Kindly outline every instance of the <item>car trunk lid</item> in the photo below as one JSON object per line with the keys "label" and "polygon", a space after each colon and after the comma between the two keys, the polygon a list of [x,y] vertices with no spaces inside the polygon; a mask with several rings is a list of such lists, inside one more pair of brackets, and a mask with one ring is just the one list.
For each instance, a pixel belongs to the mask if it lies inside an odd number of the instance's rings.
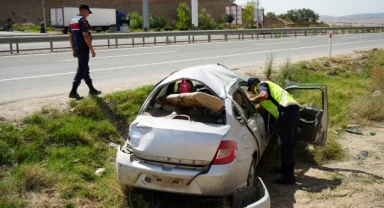
{"label": "car trunk lid", "polygon": [[147,116],[138,116],[134,123],[130,127],[130,141],[132,150],[135,156],[141,159],[176,164],[195,165],[199,166],[208,165],[214,158],[221,141],[230,128],[230,125],[207,124],[196,122],[192,122],[184,120],[178,120],[162,118],[158,118]]}

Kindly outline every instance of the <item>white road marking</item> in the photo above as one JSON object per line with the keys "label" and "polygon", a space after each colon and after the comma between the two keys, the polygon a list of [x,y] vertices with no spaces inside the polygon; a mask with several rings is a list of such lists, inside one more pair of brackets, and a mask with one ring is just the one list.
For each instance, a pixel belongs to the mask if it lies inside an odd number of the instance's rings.
{"label": "white road marking", "polygon": [[370,37],[368,36],[357,36],[353,37],[344,37],[340,39],[352,39],[361,38]]}
{"label": "white road marking", "polygon": [[[172,53],[176,53],[179,51],[165,51],[163,52],[156,52],[150,53],[134,54],[122,55],[112,56],[98,57],[92,58],[92,60],[99,59],[104,59],[115,58],[124,57],[137,56],[150,55],[163,54]],[[74,59],[64,60],[55,61],[56,63],[61,62],[68,62],[77,61],[77,59],[76,58],[72,58]]]}
{"label": "white road marking", "polygon": [[[280,52],[298,50],[314,48],[326,47],[330,46],[327,44],[325,45],[320,45],[304,47],[292,48],[273,50],[265,51],[253,52],[236,54],[226,55],[207,57],[191,59],[178,60],[174,61],[161,62],[144,64],[133,65],[129,66],[115,67],[100,69],[91,70],[91,72],[104,71],[131,68],[149,66],[157,65],[161,65],[175,63],[187,62],[205,60],[232,57],[250,55],[269,53],[276,52]],[[66,73],[61,73],[42,75],[32,76],[26,77],[12,78],[4,79],[0,79],[0,82],[10,81],[21,80],[37,78],[47,77],[58,76],[62,75],[75,74],[75,72],[68,72]],[[335,45],[344,45],[362,43],[381,41],[384,40],[384,39],[381,39],[377,40],[364,41],[352,42],[342,43],[336,44],[332,44]]]}
{"label": "white road marking", "polygon": [[300,41],[293,41],[289,42],[284,42],[272,43],[258,44],[254,44],[254,46],[261,46],[272,45],[287,44],[293,43],[297,43]]}

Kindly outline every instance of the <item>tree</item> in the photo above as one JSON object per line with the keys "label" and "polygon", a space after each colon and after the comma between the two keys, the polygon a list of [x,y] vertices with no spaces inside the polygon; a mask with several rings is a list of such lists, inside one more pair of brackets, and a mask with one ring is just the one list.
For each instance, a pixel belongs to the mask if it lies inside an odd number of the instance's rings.
{"label": "tree", "polygon": [[310,9],[302,8],[304,9],[288,10],[286,14],[282,14],[278,16],[283,19],[288,20],[295,22],[312,22],[314,23],[318,21],[319,19],[319,14]]}
{"label": "tree", "polygon": [[234,15],[231,13],[227,14],[226,15],[226,23],[231,24],[235,19]]}
{"label": "tree", "polygon": [[268,12],[266,15],[266,16],[271,17],[276,17],[276,14],[273,12]]}
{"label": "tree", "polygon": [[212,16],[209,14],[207,12],[205,8],[199,10],[198,20],[200,28],[208,30],[214,29],[216,27],[216,23]]}
{"label": "tree", "polygon": [[191,22],[191,11],[187,4],[185,3],[180,3],[177,10],[178,21],[176,24],[176,28],[180,30],[186,30],[190,29],[192,23]]}
{"label": "tree", "polygon": [[255,13],[256,6],[257,6],[255,1],[251,0],[252,1],[247,1],[244,8],[243,13],[244,26],[247,27],[250,22],[251,24],[252,26],[255,17],[254,13]]}

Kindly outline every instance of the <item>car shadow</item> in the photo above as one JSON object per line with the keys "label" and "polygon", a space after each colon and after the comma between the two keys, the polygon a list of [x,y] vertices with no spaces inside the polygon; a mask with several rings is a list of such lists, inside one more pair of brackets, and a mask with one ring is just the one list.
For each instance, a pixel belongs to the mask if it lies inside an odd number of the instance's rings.
{"label": "car shadow", "polygon": [[218,198],[220,197],[205,197],[185,195],[154,191],[138,189],[131,188],[127,188],[125,192],[128,207],[138,207],[161,208],[181,208],[179,207],[188,208],[230,208],[227,197]]}

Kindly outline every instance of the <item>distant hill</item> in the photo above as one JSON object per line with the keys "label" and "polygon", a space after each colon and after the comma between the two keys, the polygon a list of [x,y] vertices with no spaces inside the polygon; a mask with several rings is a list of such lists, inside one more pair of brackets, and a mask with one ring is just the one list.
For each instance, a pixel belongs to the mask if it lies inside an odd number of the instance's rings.
{"label": "distant hill", "polygon": [[361,14],[356,14],[352,15],[335,17],[335,16],[324,15],[320,15],[320,21],[322,21],[331,24],[342,24],[363,25],[384,25],[384,13],[365,13]]}

